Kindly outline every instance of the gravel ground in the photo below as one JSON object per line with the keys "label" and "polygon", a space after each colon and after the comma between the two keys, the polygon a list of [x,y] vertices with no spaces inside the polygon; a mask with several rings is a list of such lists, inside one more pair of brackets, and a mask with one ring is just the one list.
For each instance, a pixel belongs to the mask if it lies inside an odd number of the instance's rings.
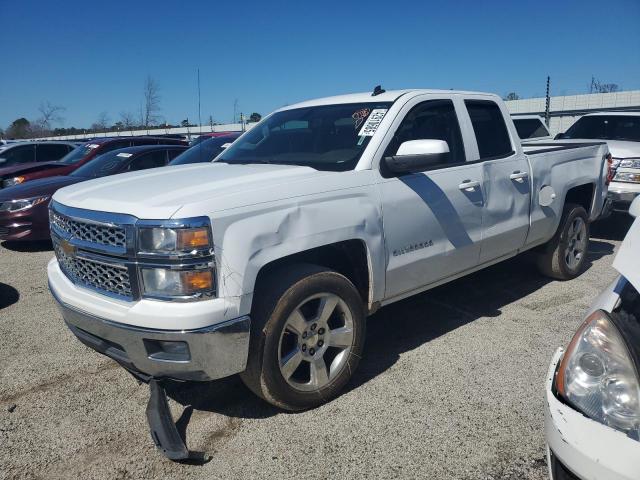
{"label": "gravel ground", "polygon": [[630,223],[626,217],[615,217],[594,227],[587,272],[572,282],[554,282],[539,276],[525,255],[383,309],[369,320],[366,355],[347,391],[333,402],[311,411],[294,414],[280,412],[254,397],[236,377],[221,381],[172,389],[171,409],[181,428],[185,429],[190,449],[201,453],[202,460],[187,464],[171,463],[156,452],[149,436],[144,413],[149,387],[138,385],[132,377],[110,360],[84,347],[67,330],[46,288],[46,262],[53,256],[49,245],[25,247],[5,242],[0,249],[0,478],[74,478],[93,479],[166,478],[352,478],[547,479],[543,435],[543,382],[553,351],[569,341],[590,302],[616,275],[611,266],[613,255]]}

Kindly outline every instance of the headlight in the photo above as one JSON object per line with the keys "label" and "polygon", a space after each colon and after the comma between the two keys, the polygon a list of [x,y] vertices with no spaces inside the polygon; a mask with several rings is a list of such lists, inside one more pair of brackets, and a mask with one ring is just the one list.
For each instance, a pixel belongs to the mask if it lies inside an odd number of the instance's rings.
{"label": "headlight", "polygon": [[619,164],[618,167],[640,169],[640,159],[621,159],[623,160],[619,160]]}
{"label": "headlight", "polygon": [[33,207],[50,199],[50,196],[42,196],[40,197],[36,197],[25,199],[14,200],[0,203],[0,212],[16,212],[28,209]]}
{"label": "headlight", "polygon": [[138,240],[139,252],[143,253],[160,254],[186,253],[205,249],[211,247],[211,241],[208,227],[187,228],[169,228],[159,227],[145,228],[139,228]]}
{"label": "headlight", "polygon": [[556,389],[558,394],[571,405],[592,419],[626,433],[637,440],[640,436],[640,387],[637,373],[626,345],[618,330],[605,311],[598,310],[589,316],[572,339],[559,366],[556,378]]}
{"label": "headlight", "polygon": [[629,172],[617,172],[614,178],[614,181],[628,182],[633,183],[640,183],[640,174],[633,173]]}
{"label": "headlight", "polygon": [[141,268],[141,274],[143,282],[144,295],[148,296],[164,298],[169,297],[189,297],[214,294],[214,276],[211,268],[205,266],[205,268],[190,270],[174,270],[166,268]]}
{"label": "headlight", "polygon": [[2,182],[2,187],[5,188],[23,183],[25,179],[23,176],[20,176],[12,178],[6,179]]}

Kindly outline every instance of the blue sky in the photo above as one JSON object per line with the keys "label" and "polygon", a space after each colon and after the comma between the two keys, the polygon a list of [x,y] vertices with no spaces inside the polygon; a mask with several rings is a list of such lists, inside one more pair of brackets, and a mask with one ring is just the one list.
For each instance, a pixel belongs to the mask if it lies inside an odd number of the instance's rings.
{"label": "blue sky", "polygon": [[57,2],[0,0],[0,43],[3,51],[0,62],[0,127],[6,128],[16,117],[37,118],[37,107],[43,100],[66,107],[64,126],[88,127],[105,110],[114,123],[122,111],[137,111],[142,100],[144,78],[150,74],[160,85],[162,114],[170,124],[186,118],[197,122],[196,68],[200,67],[203,122],[210,116],[222,122],[231,120],[235,98],[240,111],[266,113],[285,104],[316,97],[371,89],[378,83],[388,89],[413,87],[479,90],[505,94],[513,90],[523,97],[544,96],[546,74],[552,75],[552,94],[586,93],[592,74],[603,81],[617,83],[624,89],[640,89],[640,0],[588,1],[406,1],[366,2],[332,1],[200,1]]}

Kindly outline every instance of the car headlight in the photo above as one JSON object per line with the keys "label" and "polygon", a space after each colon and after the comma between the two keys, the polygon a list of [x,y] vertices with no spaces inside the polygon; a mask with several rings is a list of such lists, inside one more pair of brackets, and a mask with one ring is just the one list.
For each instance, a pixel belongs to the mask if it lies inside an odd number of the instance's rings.
{"label": "car headlight", "polygon": [[211,239],[208,227],[182,228],[150,227],[152,228],[143,227],[139,229],[138,236],[138,249],[140,253],[157,254],[173,254],[186,253],[211,248]]}
{"label": "car headlight", "polygon": [[623,159],[619,161],[619,163],[618,167],[640,169],[640,159]]}
{"label": "car headlight", "polygon": [[3,188],[5,188],[20,184],[24,182],[25,178],[23,176],[20,176],[16,177],[3,180],[2,185]]}
{"label": "car headlight", "polygon": [[629,172],[617,172],[614,178],[614,181],[617,181],[633,183],[640,183],[640,174]]}
{"label": "car headlight", "polygon": [[214,292],[214,277],[212,269],[206,265],[200,268],[185,270],[176,270],[168,268],[142,268],[141,273],[144,295],[148,297],[158,297],[162,298],[173,297],[200,297],[206,295],[212,295]]}
{"label": "car headlight", "polygon": [[555,383],[557,392],[564,400],[587,416],[594,420],[626,433],[637,441],[640,437],[640,386],[637,373],[627,347],[617,328],[606,312],[598,310],[588,317],[572,339],[558,368]]}
{"label": "car headlight", "polygon": [[4,202],[0,203],[0,212],[17,212],[29,209],[39,204],[46,202],[50,199],[50,196],[42,196],[25,199],[21,199],[9,201]]}

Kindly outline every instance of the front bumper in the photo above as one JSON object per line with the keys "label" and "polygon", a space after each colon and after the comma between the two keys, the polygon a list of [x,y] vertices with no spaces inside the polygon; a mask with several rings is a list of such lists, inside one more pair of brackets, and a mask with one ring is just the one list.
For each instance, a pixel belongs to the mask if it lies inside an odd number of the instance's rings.
{"label": "front bumper", "polygon": [[557,366],[562,357],[563,350],[559,349],[555,354],[547,375],[546,386],[545,432],[550,478],[554,480],[584,479],[597,480],[638,480],[640,476],[640,443],[626,436],[625,434],[590,419],[559,400],[552,391]]}
{"label": "front bumper", "polygon": [[627,212],[631,203],[640,193],[640,184],[635,184],[616,182],[612,182],[609,187],[608,194],[608,198],[613,202],[613,211],[622,211]]}
{"label": "front bumper", "polygon": [[[241,317],[210,326],[191,330],[162,330],[138,327],[119,323],[95,316],[64,303],[56,296],[55,291],[51,289],[67,325],[80,341],[95,350],[115,360],[139,378],[146,380],[153,378],[168,378],[185,381],[206,381],[226,377],[243,371],[246,367],[249,344],[250,318],[246,316]],[[165,342],[170,342],[174,346],[179,345],[181,350],[180,356],[164,349]]]}
{"label": "front bumper", "polygon": [[30,212],[25,213],[19,212],[15,214],[0,213],[0,240],[19,241],[38,241],[50,239],[48,221],[41,222],[39,218],[35,218]]}

